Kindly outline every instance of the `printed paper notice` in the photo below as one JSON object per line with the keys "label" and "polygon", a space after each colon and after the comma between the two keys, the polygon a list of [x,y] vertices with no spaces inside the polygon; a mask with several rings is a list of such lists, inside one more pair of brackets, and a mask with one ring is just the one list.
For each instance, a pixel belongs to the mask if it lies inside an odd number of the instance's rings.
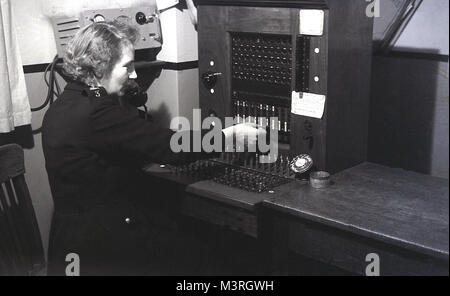
{"label": "printed paper notice", "polygon": [[325,105],[326,97],[323,95],[302,92],[298,92],[292,91],[292,98],[291,113],[299,115],[321,119],[323,115]]}
{"label": "printed paper notice", "polygon": [[299,15],[300,23],[299,33],[303,35],[308,35],[319,36],[323,35],[324,19],[324,10],[305,9],[301,9]]}

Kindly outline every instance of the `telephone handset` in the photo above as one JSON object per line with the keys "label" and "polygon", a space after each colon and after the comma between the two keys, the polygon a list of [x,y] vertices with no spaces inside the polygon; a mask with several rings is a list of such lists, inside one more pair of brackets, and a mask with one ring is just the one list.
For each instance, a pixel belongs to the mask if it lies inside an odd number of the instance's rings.
{"label": "telephone handset", "polygon": [[147,101],[148,100],[148,96],[145,90],[140,87],[138,83],[134,80],[130,79],[126,83],[124,87],[122,99],[126,101],[129,104],[135,107],[143,107]]}

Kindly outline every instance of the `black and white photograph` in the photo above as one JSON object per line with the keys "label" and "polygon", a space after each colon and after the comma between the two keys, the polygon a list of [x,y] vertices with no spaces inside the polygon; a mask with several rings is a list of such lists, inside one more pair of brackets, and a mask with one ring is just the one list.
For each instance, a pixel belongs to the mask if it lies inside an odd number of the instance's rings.
{"label": "black and white photograph", "polygon": [[336,277],[449,276],[449,0],[7,0],[0,0],[0,275],[6,277],[138,276],[170,278],[163,289],[177,294],[213,294],[241,292],[281,295],[283,284],[303,276]]}

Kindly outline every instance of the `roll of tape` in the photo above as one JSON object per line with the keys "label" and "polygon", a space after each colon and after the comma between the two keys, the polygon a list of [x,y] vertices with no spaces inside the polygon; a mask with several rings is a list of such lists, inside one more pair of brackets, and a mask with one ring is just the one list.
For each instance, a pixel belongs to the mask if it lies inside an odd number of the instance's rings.
{"label": "roll of tape", "polygon": [[329,186],[330,184],[330,175],[328,172],[322,171],[316,171],[310,173],[310,186],[317,189],[325,188]]}

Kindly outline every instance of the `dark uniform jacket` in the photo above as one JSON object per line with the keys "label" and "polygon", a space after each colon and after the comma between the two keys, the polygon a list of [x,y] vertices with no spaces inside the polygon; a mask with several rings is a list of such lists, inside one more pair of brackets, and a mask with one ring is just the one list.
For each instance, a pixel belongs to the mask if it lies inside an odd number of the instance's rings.
{"label": "dark uniform jacket", "polygon": [[83,84],[69,83],[60,97],[51,106],[43,119],[42,141],[49,181],[53,197],[55,210],[52,222],[49,249],[49,274],[64,274],[66,266],[70,263],[65,261],[67,254],[75,253],[80,257],[80,274],[135,274],[145,261],[147,237],[146,229],[138,222],[142,217],[130,196],[133,172],[148,162],[165,163],[175,162],[184,157],[171,151],[170,142],[172,131],[140,118],[137,109],[121,106],[117,97],[108,95],[104,89],[91,90]]}

